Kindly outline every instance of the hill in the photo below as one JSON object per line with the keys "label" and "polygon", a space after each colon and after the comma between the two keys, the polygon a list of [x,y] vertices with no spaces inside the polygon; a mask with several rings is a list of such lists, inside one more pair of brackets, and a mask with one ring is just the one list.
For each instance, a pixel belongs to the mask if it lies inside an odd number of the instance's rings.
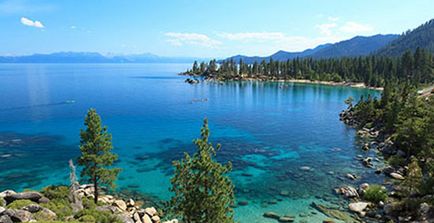
{"label": "hill", "polygon": [[378,55],[393,56],[398,56],[408,50],[415,51],[418,47],[426,49],[433,53],[434,53],[434,19],[433,19],[411,31],[408,31],[392,42],[383,48],[378,51]]}
{"label": "hill", "polygon": [[365,56],[370,54],[380,49],[399,37],[399,35],[390,34],[388,35],[379,35],[381,34],[367,37],[361,36],[357,36],[351,39],[339,42],[332,44],[331,43],[320,45],[312,49],[308,49],[300,52],[295,52],[279,51],[272,55],[265,57],[252,57],[239,55],[228,58],[224,60],[229,60],[231,59],[238,62],[241,58],[245,63],[261,62],[263,60],[269,61],[271,59],[278,61],[285,61],[289,59],[310,57],[313,58],[333,58],[342,57]]}

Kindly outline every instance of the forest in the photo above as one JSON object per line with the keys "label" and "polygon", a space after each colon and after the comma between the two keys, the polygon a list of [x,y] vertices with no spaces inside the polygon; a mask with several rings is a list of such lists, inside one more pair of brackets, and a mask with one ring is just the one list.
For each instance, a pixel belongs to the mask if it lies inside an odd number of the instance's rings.
{"label": "forest", "polygon": [[397,57],[376,56],[356,57],[349,57],[329,59],[321,59],[317,60],[310,58],[298,58],[282,62],[270,60],[269,62],[263,61],[260,63],[247,64],[242,61],[225,60],[219,64],[216,60],[212,60],[207,63],[203,62],[194,62],[193,67],[185,72],[186,75],[201,76],[206,79],[227,80],[257,79],[274,80],[284,80],[299,79],[321,81],[344,82],[363,82],[366,86],[377,87],[384,86],[387,80],[395,78],[399,80],[409,79],[415,83],[431,83],[434,79],[433,69],[434,65],[433,55],[428,51],[418,47],[414,52],[408,51],[401,56]]}

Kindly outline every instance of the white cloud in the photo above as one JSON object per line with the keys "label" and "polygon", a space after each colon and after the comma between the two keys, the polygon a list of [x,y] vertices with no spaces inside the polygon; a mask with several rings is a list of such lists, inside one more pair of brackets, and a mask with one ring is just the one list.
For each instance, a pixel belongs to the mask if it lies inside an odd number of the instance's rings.
{"label": "white cloud", "polygon": [[329,16],[328,19],[328,20],[332,22],[336,22],[341,19],[338,17]]}
{"label": "white cloud", "polygon": [[375,30],[374,29],[372,26],[364,24],[356,23],[357,22],[348,21],[350,22],[346,22],[343,26],[341,26],[339,30],[346,33],[361,34],[366,33],[370,33]]}
{"label": "white cloud", "polygon": [[167,41],[171,44],[175,46],[192,45],[205,47],[210,48],[216,48],[221,45],[221,42],[211,38],[204,34],[196,33],[183,33],[169,32],[164,34],[166,35],[164,36],[169,37]]}
{"label": "white cloud", "polygon": [[332,29],[338,26],[337,25],[336,23],[324,23],[326,24],[321,24],[316,26],[319,30],[321,34],[327,36],[331,36],[333,32]]}
{"label": "white cloud", "polygon": [[235,41],[264,41],[277,40],[281,40],[286,38],[285,34],[278,32],[242,32],[240,33],[219,33],[218,36],[225,39]]}
{"label": "white cloud", "polygon": [[69,27],[71,28],[69,29],[77,29],[77,27],[73,25]]}
{"label": "white cloud", "polygon": [[34,21],[25,17],[22,17],[21,20],[20,20],[23,25],[39,28],[44,28],[44,26],[41,22],[36,20]]}

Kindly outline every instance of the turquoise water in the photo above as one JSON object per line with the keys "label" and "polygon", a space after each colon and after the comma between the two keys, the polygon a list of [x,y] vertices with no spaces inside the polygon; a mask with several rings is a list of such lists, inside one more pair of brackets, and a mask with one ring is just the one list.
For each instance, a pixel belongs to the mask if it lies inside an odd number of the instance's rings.
{"label": "turquoise water", "polygon": [[[375,178],[371,170],[366,171],[354,157],[365,153],[358,149],[354,131],[339,121],[338,113],[345,108],[344,100],[349,96],[358,98],[363,95],[379,93],[367,89],[301,84],[250,82],[231,82],[226,84],[206,83],[191,85],[184,83],[184,78],[175,74],[188,68],[190,64],[18,64],[14,65],[2,64],[0,70],[0,190],[7,189],[41,188],[45,185],[68,183],[67,159],[78,157],[79,130],[83,127],[83,118],[88,108],[95,107],[113,135],[113,143],[120,159],[117,165],[123,168],[118,183],[118,190],[134,190],[156,199],[166,200],[171,196],[168,191],[172,160],[180,158],[184,151],[193,151],[192,140],[197,137],[204,117],[209,119],[213,142],[223,144],[218,156],[219,161],[232,161],[234,170],[231,176],[236,185],[236,192],[238,201],[247,201],[249,205],[236,207],[236,218],[241,222],[277,222],[261,217],[265,211],[296,215],[297,221],[304,219],[313,222],[319,222],[326,217],[310,207],[311,202],[342,206],[346,205],[332,193],[332,188],[346,184],[357,184],[367,177]],[[360,181],[350,182],[344,177],[347,172],[356,173],[362,177]],[[301,170],[302,165],[310,167],[310,171]]]}

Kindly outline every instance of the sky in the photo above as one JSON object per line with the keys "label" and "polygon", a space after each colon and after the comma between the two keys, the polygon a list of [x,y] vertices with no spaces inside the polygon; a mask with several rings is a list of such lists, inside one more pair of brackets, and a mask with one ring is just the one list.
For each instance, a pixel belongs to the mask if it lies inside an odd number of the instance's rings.
{"label": "sky", "polygon": [[279,50],[292,51],[301,51],[321,44],[338,42],[359,35],[367,36],[377,34],[400,34],[406,30],[415,28],[434,17],[434,0],[395,1],[391,0],[258,0],[102,0],[0,0],[0,55],[25,55],[37,53],[48,53],[64,51],[85,52],[97,52],[107,55],[135,54],[150,53],[162,56],[177,56],[219,58],[240,54],[266,56]]}

